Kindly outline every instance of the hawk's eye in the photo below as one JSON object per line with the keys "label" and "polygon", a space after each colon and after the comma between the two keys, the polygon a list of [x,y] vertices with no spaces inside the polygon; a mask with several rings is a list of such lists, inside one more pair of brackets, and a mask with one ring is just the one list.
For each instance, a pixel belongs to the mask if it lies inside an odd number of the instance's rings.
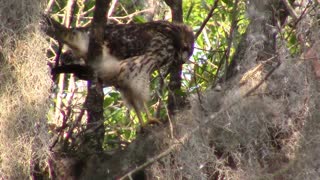
{"label": "hawk's eye", "polygon": [[184,46],[182,49],[182,51],[187,53],[189,57],[190,56],[192,55],[192,51],[191,50],[188,46]]}
{"label": "hawk's eye", "polygon": [[77,33],[77,32],[74,28],[74,30],[72,30],[72,34],[74,37]]}

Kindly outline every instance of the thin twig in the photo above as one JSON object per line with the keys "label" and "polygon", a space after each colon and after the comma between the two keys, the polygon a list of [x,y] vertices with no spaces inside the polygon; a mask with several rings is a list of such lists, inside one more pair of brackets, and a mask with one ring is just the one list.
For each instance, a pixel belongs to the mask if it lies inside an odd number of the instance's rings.
{"label": "thin twig", "polygon": [[55,1],[56,0],[49,0],[49,1],[45,10],[45,13],[48,14],[49,14]]}
{"label": "thin twig", "polygon": [[119,19],[130,19],[134,16],[145,12],[151,12],[152,10],[152,8],[148,8],[150,9],[146,9],[132,13],[125,16],[118,17],[114,16],[108,18]]}
{"label": "thin twig", "polygon": [[107,16],[110,17],[113,12],[115,8],[115,6],[117,2],[117,0],[112,0],[110,4],[110,7],[108,11]]}
{"label": "thin twig", "polygon": [[297,21],[299,17],[298,16],[292,7],[288,0],[282,0],[283,4],[285,5],[287,10],[291,16],[294,20],[295,21]]}
{"label": "thin twig", "polygon": [[65,105],[66,109],[66,113],[64,114],[66,114],[63,119],[62,127],[66,126],[67,122],[71,115],[72,109],[72,101],[75,93],[75,89],[74,88],[71,92],[71,93],[67,100],[67,105]]}
{"label": "thin twig", "polygon": [[308,6],[309,4],[308,2],[308,5],[306,6],[299,17],[294,23],[293,28],[291,28],[291,29],[288,33],[286,40],[285,38],[286,42],[288,39],[294,31],[296,28],[295,28],[297,25],[302,19],[305,14],[307,14],[306,11],[307,13],[307,9],[310,7]]}
{"label": "thin twig", "polygon": [[[153,9],[148,8],[150,9],[146,9],[139,11],[123,16],[117,17],[119,16],[111,16],[107,18],[110,19],[115,20],[120,23],[122,22],[118,20],[121,19],[130,19],[134,16],[145,12],[149,12]],[[92,17],[82,17],[82,19],[91,20],[94,18]]]}
{"label": "thin twig", "polygon": [[187,12],[186,19],[188,21],[191,13],[194,7],[195,4],[192,0],[190,7]]}
{"label": "thin twig", "polygon": [[222,60],[226,57],[226,53],[225,52],[219,62],[218,67],[216,71],[216,75],[214,79],[212,85],[213,83],[213,86],[214,88],[217,83],[218,77],[220,76],[218,76],[224,61]]}
{"label": "thin twig", "polygon": [[93,6],[93,7],[86,11],[82,13],[81,12],[81,17],[83,17],[93,12],[95,8],[95,6]]}
{"label": "thin twig", "polygon": [[[81,109],[81,110],[78,116],[73,124],[69,129],[67,133],[66,132],[65,142],[68,142],[68,139],[72,137],[73,131],[78,125],[80,123],[85,112],[85,109]],[[72,143],[71,146],[72,147],[73,147]]]}
{"label": "thin twig", "polygon": [[[170,133],[172,139],[174,137],[173,130],[173,124],[171,118],[169,114],[169,109],[168,111],[167,105],[164,105],[168,119],[169,123]],[[161,95],[159,91],[157,91],[158,96],[161,101],[163,102],[163,98],[162,100]]]}
{"label": "thin twig", "polygon": [[212,52],[225,52],[222,50],[210,50],[212,49],[208,50],[203,48],[195,47],[194,48],[194,49],[198,49],[203,51]]}
{"label": "thin twig", "polygon": [[[278,61],[276,66],[272,68],[260,82],[246,93],[244,96],[244,97],[248,97],[249,96],[264,83],[272,74],[280,65],[281,63],[282,62]],[[275,56],[274,58],[276,58]]]}
{"label": "thin twig", "polygon": [[78,6],[79,6],[78,9],[79,7],[78,13],[76,17],[76,27],[80,26],[80,18],[81,18],[85,7],[84,2],[85,4],[85,0],[81,0],[83,1],[77,3],[79,3]]}
{"label": "thin twig", "polygon": [[[202,110],[206,110],[205,109],[203,106],[202,100],[202,96],[199,90],[199,88],[196,88],[196,91],[198,98],[199,103]],[[197,82],[197,78],[196,75],[193,76],[193,77],[195,85],[198,86]],[[196,67],[194,67],[194,73],[195,75],[196,73]]]}
{"label": "thin twig", "polygon": [[212,16],[214,11],[217,7],[218,3],[218,0],[215,0],[215,1],[211,9],[206,18],[203,22],[201,26],[200,27],[200,28],[195,35],[195,38],[196,40],[201,33],[204,28],[209,20]]}

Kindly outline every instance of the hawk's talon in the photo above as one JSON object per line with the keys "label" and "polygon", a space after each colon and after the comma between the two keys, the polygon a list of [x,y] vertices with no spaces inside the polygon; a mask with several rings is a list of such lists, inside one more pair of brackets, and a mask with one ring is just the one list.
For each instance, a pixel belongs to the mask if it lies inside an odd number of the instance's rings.
{"label": "hawk's talon", "polygon": [[153,117],[148,117],[147,120],[148,121],[141,124],[140,122],[140,127],[139,127],[137,132],[142,133],[146,132],[148,130],[146,129],[148,125],[162,125],[163,123],[161,120],[161,119]]}
{"label": "hawk's talon", "polygon": [[147,125],[148,124],[155,124],[159,125],[163,124],[160,119],[152,117],[148,117]]}

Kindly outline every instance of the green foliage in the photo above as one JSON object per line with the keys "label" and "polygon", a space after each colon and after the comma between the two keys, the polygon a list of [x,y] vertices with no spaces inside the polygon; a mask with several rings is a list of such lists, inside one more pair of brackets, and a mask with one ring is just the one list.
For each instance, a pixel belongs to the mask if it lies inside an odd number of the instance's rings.
{"label": "green foliage", "polygon": [[299,52],[300,54],[301,49],[300,49],[298,40],[296,36],[296,33],[294,33],[294,29],[291,28],[293,27],[286,27],[284,32],[282,38],[283,39],[287,42],[288,49],[289,49],[291,54],[294,55],[298,55]]}
{"label": "green foliage", "polygon": [[[231,61],[233,54],[242,34],[244,33],[248,24],[248,21],[245,16],[245,2],[239,2],[237,13],[237,15],[233,18],[232,12],[234,5],[233,6],[234,1],[230,0],[226,0],[218,2],[218,6],[214,11],[213,15],[209,20],[197,39],[195,49],[191,60],[195,63],[185,66],[184,76],[187,78],[184,81],[184,91],[191,92],[191,93],[198,89],[202,91],[206,89],[211,85],[216,76],[220,77],[225,73],[223,68],[219,73],[217,70],[221,61],[225,61],[225,55],[228,48],[228,40],[230,36],[231,23],[235,17],[237,25],[233,30],[233,36],[231,40],[232,42],[230,49],[230,54],[227,60],[229,62]],[[185,2],[183,5],[184,12],[188,12],[185,17],[185,23],[193,27],[194,31],[197,32],[210,11],[215,1],[192,0],[194,1]]]}

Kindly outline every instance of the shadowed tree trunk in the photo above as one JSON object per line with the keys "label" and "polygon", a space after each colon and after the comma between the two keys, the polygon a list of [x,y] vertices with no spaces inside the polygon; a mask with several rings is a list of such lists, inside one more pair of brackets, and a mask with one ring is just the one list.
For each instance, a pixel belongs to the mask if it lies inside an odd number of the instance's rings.
{"label": "shadowed tree trunk", "polygon": [[[88,136],[88,141],[89,143],[85,145],[91,151],[98,151],[102,151],[102,146],[104,138],[105,128],[103,122],[104,122],[103,109],[103,102],[104,96],[102,83],[98,81],[96,75],[94,75],[93,80],[88,82],[88,93],[85,104],[88,112],[88,116],[87,129],[91,132]],[[88,55],[86,64],[90,67],[99,61],[100,56],[102,56],[102,47],[104,39],[104,26],[107,21],[106,16],[107,18],[107,13],[109,5],[111,1],[109,0],[96,0],[94,15],[91,30],[88,51]]]}
{"label": "shadowed tree trunk", "polygon": [[[173,116],[175,113],[175,111],[184,107],[185,101],[184,97],[179,92],[181,89],[181,82],[182,66],[183,62],[178,61],[177,59],[175,62],[170,65],[169,70],[170,78],[168,87],[169,91],[168,100],[168,107],[169,115]],[[183,21],[182,0],[165,0],[166,4],[170,7],[171,11],[172,19],[173,22],[182,23],[183,23]]]}
{"label": "shadowed tree trunk", "polygon": [[[98,80],[94,73],[92,80],[88,82],[88,94],[86,98],[85,105],[88,114],[88,118],[87,123],[86,132],[81,138],[82,142],[83,142],[78,150],[71,152],[67,152],[67,155],[63,154],[55,153],[53,163],[53,169],[55,177],[67,179],[78,179],[80,175],[86,171],[83,167],[90,158],[88,158],[96,155],[102,152],[102,147],[105,134],[104,120],[103,111],[103,101],[104,97],[102,84]],[[99,61],[102,53],[102,47],[104,39],[104,26],[106,21],[106,17],[107,11],[111,0],[97,0],[95,6],[94,16],[90,33],[90,38],[88,50],[88,55],[86,63],[89,67]]]}

